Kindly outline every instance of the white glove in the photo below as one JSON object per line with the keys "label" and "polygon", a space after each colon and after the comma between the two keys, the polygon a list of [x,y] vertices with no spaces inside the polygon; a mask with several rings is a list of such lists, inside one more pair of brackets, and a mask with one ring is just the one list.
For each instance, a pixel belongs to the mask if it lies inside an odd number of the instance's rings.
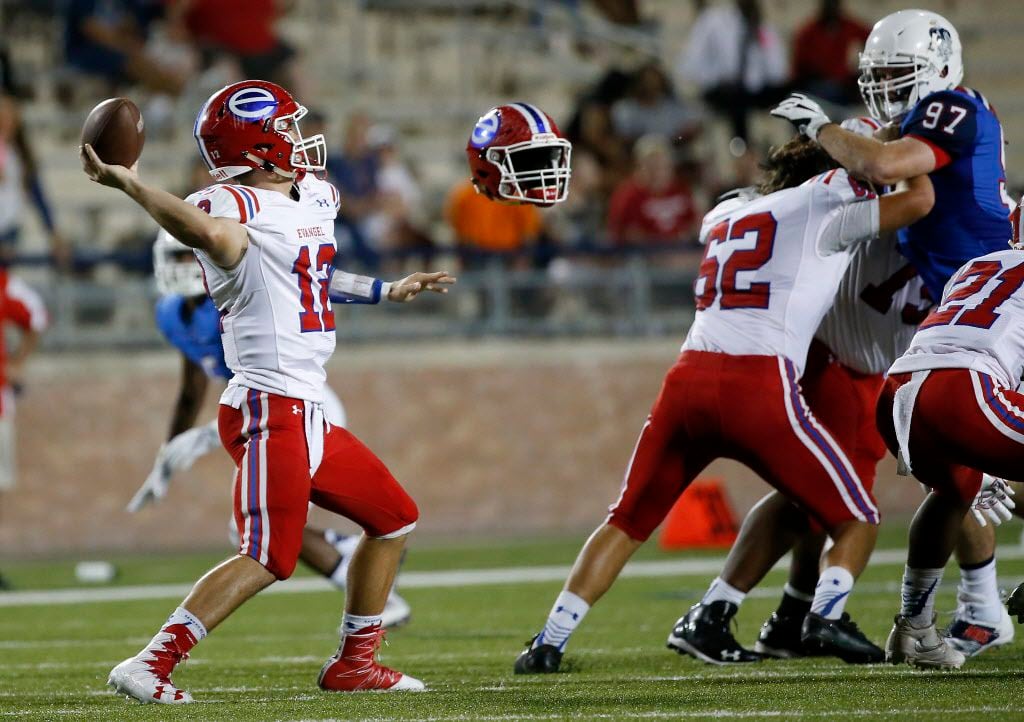
{"label": "white glove", "polygon": [[151,471],[126,508],[128,512],[135,513],[151,501],[158,501],[166,496],[170,480],[174,473],[189,469],[197,459],[209,452],[219,444],[218,422],[214,421],[206,425],[186,430],[161,446]]}
{"label": "white glove", "polygon": [[986,517],[996,526],[1012,518],[1012,511],[1015,507],[1015,503],[1011,497],[1015,494],[1014,490],[1003,480],[984,473],[981,487],[972,505],[972,513],[980,526],[987,526]]}
{"label": "white glove", "polygon": [[137,512],[149,502],[161,499],[166,495],[169,481],[172,474],[170,467],[166,460],[167,443],[160,447],[151,471],[141,486],[127,505],[126,510],[131,513]]}
{"label": "white glove", "polygon": [[196,460],[218,446],[220,442],[217,422],[213,421],[206,425],[189,429],[174,437],[165,444],[165,458],[172,474],[192,467]]}
{"label": "white glove", "polygon": [[815,141],[821,127],[831,122],[818,103],[801,93],[794,93],[770,111],[771,115],[790,121],[796,128],[798,132],[805,135]]}

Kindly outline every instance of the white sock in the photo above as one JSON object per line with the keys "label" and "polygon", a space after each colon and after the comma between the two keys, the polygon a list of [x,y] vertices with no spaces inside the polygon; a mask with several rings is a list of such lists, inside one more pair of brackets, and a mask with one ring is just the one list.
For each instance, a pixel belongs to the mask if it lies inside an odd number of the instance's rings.
{"label": "white sock", "polygon": [[913,626],[920,627],[929,625],[933,622],[935,594],[943,575],[943,568],[925,569],[913,569],[907,566],[904,572],[901,593],[902,601],[901,616],[908,618]]}
{"label": "white sock", "polygon": [[986,563],[974,568],[961,568],[961,577],[958,589],[958,605],[965,607],[967,616],[976,621],[996,623],[1001,620],[1003,607],[1001,601],[997,581],[996,563],[994,557]]}
{"label": "white sock", "polygon": [[339,561],[334,571],[328,576],[328,580],[336,587],[341,590],[345,590],[347,581],[348,561],[344,556]]}
{"label": "white sock", "polygon": [[738,607],[742,604],[746,596],[746,593],[730,585],[720,577],[716,577],[709,587],[701,601],[702,604],[708,604],[713,602],[722,600],[730,602],[734,604]]}
{"label": "white sock", "polygon": [[563,651],[570,636],[586,615],[590,607],[588,603],[572,592],[562,591],[557,597],[544,627],[534,642],[533,647],[547,644],[555,646],[559,651]]}
{"label": "white sock", "polygon": [[164,628],[178,624],[185,625],[195,637],[197,642],[203,639],[207,636],[207,631],[202,622],[183,607],[179,606],[174,610],[165,623]]}
{"label": "white sock", "polygon": [[358,615],[354,615],[346,612],[343,617],[342,632],[345,635],[356,633],[368,627],[380,626],[381,622],[381,615],[362,616]]}
{"label": "white sock", "polygon": [[839,619],[843,612],[854,583],[853,575],[846,569],[838,566],[832,566],[825,569],[821,574],[817,585],[811,607],[811,612],[819,615],[827,619]]}

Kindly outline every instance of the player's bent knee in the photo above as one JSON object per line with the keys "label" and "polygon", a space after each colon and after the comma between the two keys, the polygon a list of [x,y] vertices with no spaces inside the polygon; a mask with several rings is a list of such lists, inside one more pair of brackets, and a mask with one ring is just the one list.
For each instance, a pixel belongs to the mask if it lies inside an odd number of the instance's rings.
{"label": "player's bent knee", "polygon": [[282,581],[288,579],[293,573],[297,565],[298,557],[297,552],[295,555],[279,556],[274,556],[268,559],[264,566],[277,580]]}
{"label": "player's bent knee", "polygon": [[639,543],[645,543],[653,532],[653,528],[647,528],[647,525],[638,525],[620,515],[613,513],[608,519],[606,523],[610,526],[620,530],[633,540]]}
{"label": "player's bent knee", "polygon": [[416,528],[416,522],[414,521],[394,531],[387,533],[374,535],[367,532],[368,536],[371,538],[381,540],[386,540],[397,539],[408,535]]}

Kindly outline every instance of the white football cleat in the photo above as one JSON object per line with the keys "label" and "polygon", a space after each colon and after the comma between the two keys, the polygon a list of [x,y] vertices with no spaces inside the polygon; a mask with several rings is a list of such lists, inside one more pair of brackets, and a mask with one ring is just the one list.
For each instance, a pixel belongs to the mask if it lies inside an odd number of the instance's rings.
{"label": "white football cleat", "polygon": [[188,692],[178,689],[171,683],[170,678],[154,669],[150,662],[138,657],[132,657],[118,664],[110,673],[107,684],[113,687],[116,693],[126,695],[143,703],[176,704],[189,704],[194,700]]}
{"label": "white football cleat", "polygon": [[958,608],[949,627],[944,633],[947,643],[967,657],[973,657],[988,649],[1005,645],[1014,641],[1015,629],[1012,619],[1004,607],[1000,604],[1000,620],[995,623],[973,619],[964,606]]}
{"label": "white football cleat", "polygon": [[393,587],[387,599],[385,607],[381,614],[381,620],[382,627],[388,629],[401,626],[408,622],[411,616],[411,607],[407,601],[395,592]]}
{"label": "white football cleat", "polygon": [[931,623],[923,627],[914,627],[908,618],[898,615],[894,618],[894,625],[888,637],[885,649],[886,661],[895,664],[907,663],[921,668],[942,669],[959,669],[966,660],[966,656],[948,644],[938,633],[935,626],[935,617],[933,616]]}

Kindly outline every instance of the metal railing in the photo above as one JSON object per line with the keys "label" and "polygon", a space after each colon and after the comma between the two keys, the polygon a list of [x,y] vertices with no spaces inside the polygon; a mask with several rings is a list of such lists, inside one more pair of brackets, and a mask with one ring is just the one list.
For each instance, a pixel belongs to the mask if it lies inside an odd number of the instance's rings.
{"label": "metal railing", "polygon": [[[335,305],[338,341],[361,341],[451,337],[529,336],[534,337],[682,335],[693,319],[692,287],[700,255],[695,252],[600,252],[579,252],[556,257],[543,268],[530,267],[525,254],[464,258],[456,290],[444,297],[427,294],[411,304]],[[44,339],[44,347],[51,350],[70,350],[160,347],[165,344],[153,321],[153,308],[157,295],[151,276],[114,270],[113,263],[126,260],[124,255],[107,254],[77,259],[78,274],[59,274],[47,269],[28,269],[24,274],[43,296],[54,320]],[[19,261],[41,263],[44,257],[23,257]],[[82,277],[83,267],[91,268],[89,278]],[[391,257],[384,260],[392,265],[401,260]],[[381,273],[393,278],[402,272]]]}

